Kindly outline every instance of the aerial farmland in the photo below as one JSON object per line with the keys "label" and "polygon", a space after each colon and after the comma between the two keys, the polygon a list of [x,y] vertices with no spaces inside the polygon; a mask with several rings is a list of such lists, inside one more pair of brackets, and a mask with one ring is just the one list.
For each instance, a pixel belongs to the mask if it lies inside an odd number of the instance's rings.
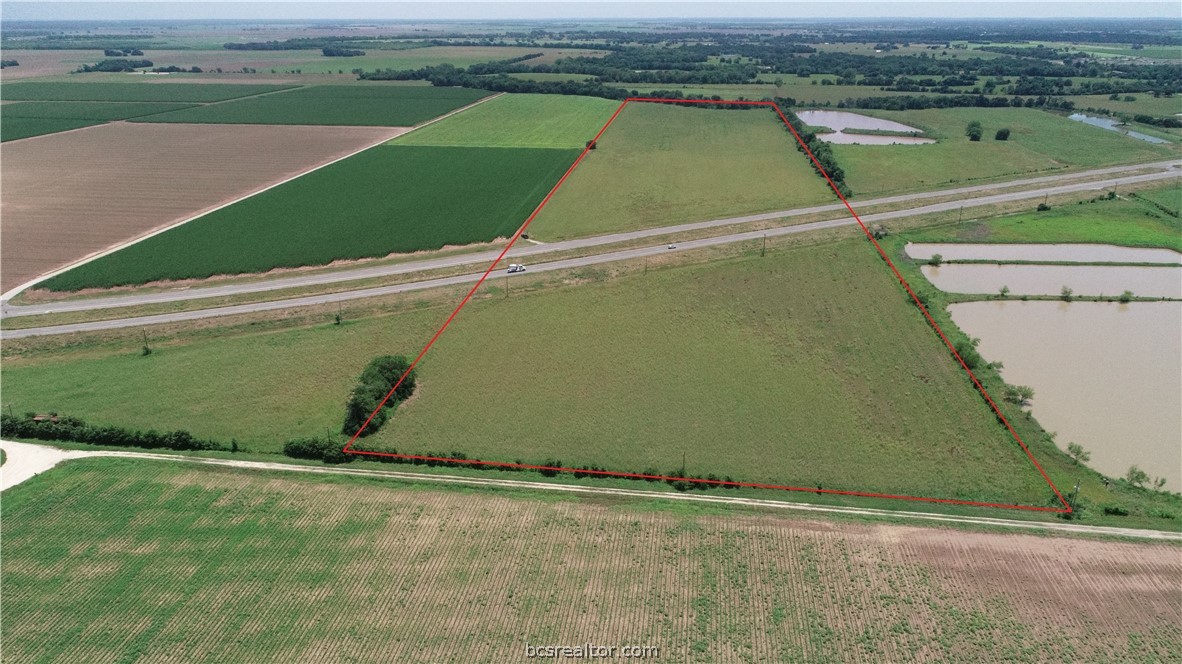
{"label": "aerial farmland", "polygon": [[826,661],[1170,661],[1182,647],[1182,159],[1182,41],[1173,7],[1158,19],[830,20],[475,20],[46,21],[32,5],[8,12],[0,34],[0,492],[0,594],[6,662],[524,661],[589,657],[701,662]]}

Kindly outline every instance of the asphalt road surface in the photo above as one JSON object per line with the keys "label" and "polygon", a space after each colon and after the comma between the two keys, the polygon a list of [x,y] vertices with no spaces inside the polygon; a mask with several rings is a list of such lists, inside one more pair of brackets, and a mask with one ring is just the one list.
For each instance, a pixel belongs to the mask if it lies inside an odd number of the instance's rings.
{"label": "asphalt road surface", "polygon": [[[180,312],[43,327],[0,331],[0,339],[6,339],[115,329],[303,307],[475,282],[485,273],[481,272],[340,292]],[[395,265],[279,279],[270,282],[221,286],[186,291],[20,306],[4,306],[4,316],[13,316],[80,311],[117,306],[128,306],[188,299],[195,291],[221,296],[269,290],[275,282],[284,282],[282,289],[482,262],[486,265],[500,254],[496,251]],[[1153,168],[1162,169],[1151,173],[1064,184],[943,202],[887,212],[859,215],[866,225],[903,217],[1038,198],[1065,193],[1108,189],[1125,185],[1179,177],[1181,162],[1174,160],[1008,182],[1007,187],[1047,183],[1089,176]],[[852,216],[771,229],[736,233],[681,242],[672,250],[663,244],[529,265],[529,273],[559,270],[644,257],[674,251],[682,251],[857,224]],[[841,203],[823,206],[657,228],[540,245],[526,245],[512,249],[506,257],[516,259],[545,252],[576,249],[692,230],[844,209]],[[916,200],[966,192],[998,189],[996,184],[953,190],[920,193],[858,202],[859,206]]]}

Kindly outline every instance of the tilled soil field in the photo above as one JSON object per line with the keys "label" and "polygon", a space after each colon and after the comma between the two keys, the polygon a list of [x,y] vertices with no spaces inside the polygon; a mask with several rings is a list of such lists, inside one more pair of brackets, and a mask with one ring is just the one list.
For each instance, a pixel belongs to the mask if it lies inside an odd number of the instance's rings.
{"label": "tilled soil field", "polygon": [[1182,648],[1182,549],[1173,545],[1073,539],[815,519],[798,516],[626,502],[601,497],[578,500],[490,490],[449,490],[352,479],[330,480],[132,460],[75,461],[7,491],[3,519],[6,661],[300,661],[493,662],[526,661],[527,645],[656,647],[650,661],[683,662],[995,662],[1175,661]]}
{"label": "tilled soil field", "polygon": [[7,291],[33,278],[129,240],[196,215],[363,148],[409,131],[399,127],[218,126],[114,123],[57,135],[49,135],[3,145],[0,195],[3,239],[0,251],[0,290]]}

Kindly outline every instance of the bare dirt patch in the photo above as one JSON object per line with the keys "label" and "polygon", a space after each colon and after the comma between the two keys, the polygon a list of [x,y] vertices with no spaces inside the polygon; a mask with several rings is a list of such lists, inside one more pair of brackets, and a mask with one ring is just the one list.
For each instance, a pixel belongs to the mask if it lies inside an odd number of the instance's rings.
{"label": "bare dirt patch", "polygon": [[85,50],[39,50],[17,50],[5,50],[4,59],[18,61],[18,66],[5,68],[0,76],[4,80],[10,80],[66,74],[77,69],[83,64],[92,64],[102,59],[102,51],[97,49]]}
{"label": "bare dirt patch", "polygon": [[355,151],[406,132],[408,128],[368,127],[209,125],[114,123],[74,132],[9,143],[2,147],[0,198],[3,240],[0,250],[0,289],[6,291],[35,277],[250,194]]}

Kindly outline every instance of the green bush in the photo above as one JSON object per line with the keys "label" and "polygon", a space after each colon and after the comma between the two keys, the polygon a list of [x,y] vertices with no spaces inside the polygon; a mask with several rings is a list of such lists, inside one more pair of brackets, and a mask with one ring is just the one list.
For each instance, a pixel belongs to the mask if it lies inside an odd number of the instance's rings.
{"label": "green bush", "polygon": [[284,444],[283,450],[285,455],[294,458],[321,460],[327,463],[337,464],[351,462],[355,457],[343,453],[343,444],[339,441],[328,437],[320,438],[303,438],[291,440]]}
{"label": "green bush", "polygon": [[982,358],[971,341],[967,340],[960,340],[955,345],[956,352],[961,358],[970,370],[976,369],[982,362]]}
{"label": "green bush", "polygon": [[[349,397],[342,432],[348,436],[360,432],[359,436],[367,436],[377,431],[387,420],[398,404],[413,395],[416,384],[416,377],[407,358],[400,356],[381,356],[373,360],[363,371],[356,386]],[[393,388],[395,392],[382,404]],[[366,423],[372,413],[374,417]]]}

